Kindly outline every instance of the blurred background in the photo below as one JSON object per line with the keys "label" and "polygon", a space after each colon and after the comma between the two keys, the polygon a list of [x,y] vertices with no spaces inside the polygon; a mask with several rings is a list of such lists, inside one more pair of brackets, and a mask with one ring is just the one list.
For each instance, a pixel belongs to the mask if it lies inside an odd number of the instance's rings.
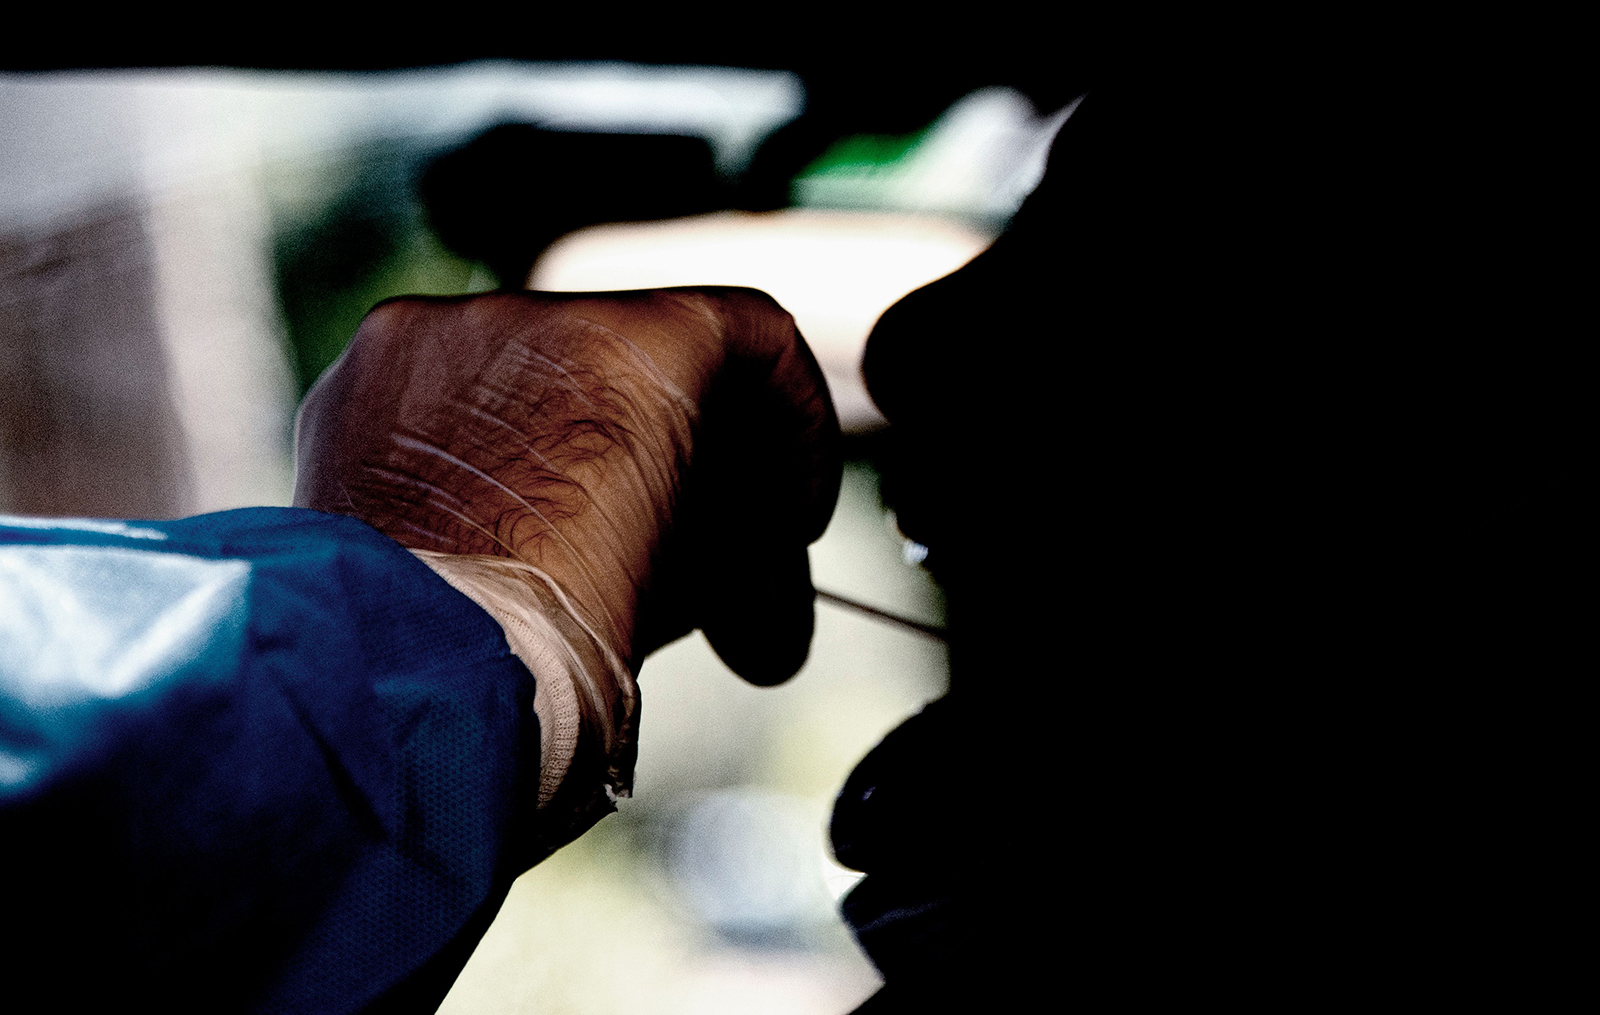
{"label": "blurred background", "polygon": [[[817,586],[932,625],[943,623],[943,602],[881,504],[873,461],[886,437],[857,374],[862,345],[877,315],[906,292],[956,269],[990,243],[1040,178],[1049,144],[1077,93],[1048,61],[917,56],[820,59],[677,51],[667,45],[621,58],[461,59],[459,54],[361,62],[182,59],[132,66],[13,61],[0,76],[0,513],[155,518],[290,501],[294,406],[377,300],[406,293],[461,293],[508,287],[590,291],[699,283],[765,288],[794,314],[824,367],[847,434],[849,460],[839,510],[812,558]],[[830,861],[825,822],[844,776],[883,734],[945,690],[949,672],[940,640],[821,602],[812,658],[796,679],[778,689],[752,689],[725,670],[697,635],[652,656],[640,675],[645,709],[635,796],[584,838],[522,877],[441,1010],[448,1012],[846,1012],[880,982],[835,912],[855,876]]]}

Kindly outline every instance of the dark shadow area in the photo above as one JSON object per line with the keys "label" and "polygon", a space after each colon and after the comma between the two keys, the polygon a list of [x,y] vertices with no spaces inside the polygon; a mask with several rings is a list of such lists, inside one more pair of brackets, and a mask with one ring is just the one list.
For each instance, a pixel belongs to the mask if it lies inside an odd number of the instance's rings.
{"label": "dark shadow area", "polygon": [[716,169],[710,145],[703,138],[674,135],[555,131],[527,124],[507,124],[487,130],[465,145],[432,161],[421,176],[419,190],[428,218],[441,240],[460,256],[486,264],[503,288],[522,288],[535,259],[555,239],[577,229],[605,222],[657,220],[699,214],[729,207],[729,185]]}

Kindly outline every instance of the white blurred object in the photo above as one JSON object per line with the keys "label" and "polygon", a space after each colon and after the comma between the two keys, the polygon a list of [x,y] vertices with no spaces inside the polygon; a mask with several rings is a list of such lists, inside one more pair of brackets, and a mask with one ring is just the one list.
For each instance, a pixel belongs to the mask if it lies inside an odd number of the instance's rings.
{"label": "white blurred object", "polygon": [[656,223],[602,225],[583,230],[557,241],[541,256],[530,277],[529,288],[562,291],[594,291],[696,285],[747,286],[767,291],[793,315],[824,371],[844,429],[865,431],[883,423],[860,378],[860,360],[869,332],[881,313],[907,293],[958,269],[993,241],[993,232],[944,218],[892,213],[793,209],[759,214],[729,212]]}
{"label": "white blurred object", "polygon": [[649,67],[621,64],[523,64],[487,62],[461,66],[363,74],[172,69],[0,75],[0,230],[71,214],[130,191],[148,194],[221,173],[254,173],[265,163],[344,151],[370,141],[405,138],[450,141],[499,122],[524,122],[557,129],[682,134],[703,137],[711,144],[719,169],[741,170],[763,138],[799,114],[805,99],[798,78],[786,72],[704,67]]}
{"label": "white blurred object", "polygon": [[[275,210],[269,175],[307,181],[363,146],[398,141],[416,151],[443,149],[495,124],[511,121],[575,130],[686,134],[705,138],[724,172],[742,170],[764,137],[800,113],[805,98],[798,77],[782,71],[592,64],[483,64],[366,74],[181,69],[0,74],[0,339],[18,346],[59,336],[59,302],[93,303],[103,290],[97,265],[60,267],[56,251],[83,247],[52,240],[87,228],[91,241],[118,246],[102,260],[131,272],[141,288],[127,300],[107,300],[75,325],[90,329],[73,344],[115,364],[132,364],[167,384],[143,383],[141,419],[175,415],[183,446],[148,425],[124,436],[165,468],[163,496],[141,499],[103,476],[95,507],[110,513],[172,515],[289,501],[293,385],[284,351],[285,326],[277,303],[271,245]],[[75,365],[41,367],[28,349],[16,350],[35,372],[17,381],[66,402],[83,418],[107,417],[103,391],[78,379]],[[69,469],[91,437],[67,427],[31,436]],[[12,503],[36,458],[0,453],[0,508]],[[309,185],[287,199],[316,195]],[[63,295],[63,277],[78,287]]]}
{"label": "white blurred object", "polygon": [[815,857],[816,818],[806,800],[749,786],[708,794],[693,804],[678,822],[667,861],[675,884],[704,923],[736,937],[757,940],[792,935],[834,918],[831,896]]}

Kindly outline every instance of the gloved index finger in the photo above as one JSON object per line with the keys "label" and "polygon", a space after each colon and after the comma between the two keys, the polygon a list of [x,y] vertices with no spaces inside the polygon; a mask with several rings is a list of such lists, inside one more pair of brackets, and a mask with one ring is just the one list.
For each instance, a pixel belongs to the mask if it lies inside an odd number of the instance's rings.
{"label": "gloved index finger", "polygon": [[[774,684],[793,676],[808,654],[814,619],[806,546],[823,534],[837,499],[842,470],[837,421],[821,370],[788,313],[764,292],[734,288],[658,290],[647,304],[649,316],[621,326],[700,407],[694,445],[670,539],[666,543],[648,609],[646,650],[699,626],[727,665],[753,684]],[[574,309],[608,316],[630,308],[609,301]]]}
{"label": "gloved index finger", "polygon": [[731,428],[731,443],[748,452],[747,467],[769,485],[775,508],[786,508],[800,538],[808,544],[821,536],[831,517],[839,492],[842,470],[838,421],[822,370],[792,318],[772,297],[756,289],[726,289],[702,290],[718,300],[726,324],[730,357],[724,380],[738,392],[729,400],[743,410],[744,425]]}

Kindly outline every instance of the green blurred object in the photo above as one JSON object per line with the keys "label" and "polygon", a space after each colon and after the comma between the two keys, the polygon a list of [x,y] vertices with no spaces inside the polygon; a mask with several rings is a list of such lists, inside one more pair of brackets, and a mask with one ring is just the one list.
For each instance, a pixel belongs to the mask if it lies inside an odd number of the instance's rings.
{"label": "green blurred object", "polygon": [[790,190],[791,203],[803,207],[905,212],[953,218],[992,229],[1002,229],[1042,177],[1052,139],[1072,110],[1072,104],[1041,115],[1026,95],[1007,87],[984,87],[961,97],[928,126],[907,135],[858,134],[836,141],[794,177]]}
{"label": "green blurred object", "polygon": [[448,295],[493,288],[493,280],[478,264],[448,252],[428,226],[414,187],[417,169],[430,152],[403,144],[375,144],[335,163],[282,171],[268,180],[273,207],[275,268],[297,400],[342,352],[367,312],[378,302],[398,295],[419,294]]}
{"label": "green blurred object", "polygon": [[844,137],[830,146],[796,176],[791,185],[791,201],[798,207],[817,207],[880,208],[892,205],[885,188],[896,169],[903,165],[932,129],[931,125],[913,133],[901,135],[866,134]]}
{"label": "green blurred object", "polygon": [[869,134],[846,137],[832,145],[802,172],[801,176],[823,175],[832,172],[852,172],[869,171],[898,162],[920,143],[927,134],[929,127],[912,133],[903,135],[885,135]]}

